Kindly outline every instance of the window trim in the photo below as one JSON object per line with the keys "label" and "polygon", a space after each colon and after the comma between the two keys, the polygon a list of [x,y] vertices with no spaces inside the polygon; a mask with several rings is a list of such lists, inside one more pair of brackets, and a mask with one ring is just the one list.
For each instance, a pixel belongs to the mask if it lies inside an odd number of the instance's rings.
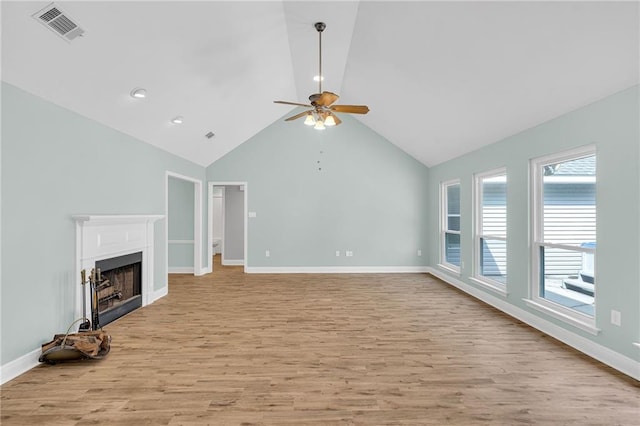
{"label": "window trim", "polygon": [[[481,253],[480,242],[482,238],[503,241],[507,244],[508,234],[505,229],[506,237],[488,234],[483,233],[482,201],[483,197],[482,180],[488,178],[501,176],[505,176],[505,182],[508,182],[506,166],[500,168],[474,174],[474,211],[473,262],[473,273],[472,277],[473,281],[501,294],[507,295],[507,283],[503,283],[481,274]],[[505,228],[508,226],[508,213],[506,213],[505,222]],[[505,196],[505,210],[507,209],[506,202],[506,193]],[[509,256],[507,250],[507,266]]]}
{"label": "window trim", "polygon": [[[530,215],[531,219],[530,230],[530,270],[529,299],[524,299],[528,306],[593,334],[597,334],[600,330],[596,328],[597,309],[592,317],[588,315],[561,305],[540,296],[541,247],[552,247],[578,251],[595,253],[595,250],[580,247],[554,243],[545,243],[543,238],[544,224],[543,176],[541,172],[544,166],[591,156],[597,154],[595,145],[588,145],[574,149],[530,159],[529,163],[530,173]],[[598,302],[594,294],[594,303]],[[597,184],[597,168],[596,170],[596,186]]]}
{"label": "window trim", "polygon": [[[446,235],[449,234],[457,235],[461,236],[461,230],[457,231],[449,230],[447,229],[448,207],[448,202],[447,187],[454,185],[459,185],[461,189],[461,180],[459,178],[451,180],[440,182],[440,239],[439,243],[440,247],[439,254],[440,252],[440,261],[439,266],[457,274],[461,274],[461,267],[450,263],[446,261]],[[462,239],[460,236],[460,244],[462,247]],[[462,200],[460,195],[460,205]],[[460,221],[460,229],[462,225]],[[462,258],[462,251],[460,255]],[[460,217],[462,216],[460,211]]]}

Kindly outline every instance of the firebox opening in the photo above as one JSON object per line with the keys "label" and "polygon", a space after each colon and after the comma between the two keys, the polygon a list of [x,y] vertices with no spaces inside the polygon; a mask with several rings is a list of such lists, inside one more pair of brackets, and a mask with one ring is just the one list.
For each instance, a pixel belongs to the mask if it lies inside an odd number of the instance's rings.
{"label": "firebox opening", "polygon": [[98,302],[99,325],[103,326],[142,306],[142,252],[138,252],[95,262],[96,271],[100,270],[100,278],[96,285],[96,290]]}

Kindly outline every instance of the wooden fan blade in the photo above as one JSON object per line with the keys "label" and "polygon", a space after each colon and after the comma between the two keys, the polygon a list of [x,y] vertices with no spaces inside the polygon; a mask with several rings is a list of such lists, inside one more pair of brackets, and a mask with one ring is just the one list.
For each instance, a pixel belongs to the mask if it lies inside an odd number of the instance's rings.
{"label": "wooden fan blade", "polygon": [[341,124],[342,123],[342,119],[341,121],[337,116],[338,115],[332,114],[333,117],[336,124],[337,125]]}
{"label": "wooden fan blade", "polygon": [[331,92],[324,91],[316,101],[316,105],[323,106],[329,106],[338,100],[339,96]]}
{"label": "wooden fan blade", "polygon": [[307,115],[310,111],[305,111],[290,117],[284,120],[287,121],[292,121]]}
{"label": "wooden fan blade", "polygon": [[368,106],[364,105],[335,105],[330,107],[331,111],[346,113],[365,114],[369,112]]}
{"label": "wooden fan blade", "polygon": [[299,106],[306,107],[312,107],[312,105],[299,103],[284,101],[274,101],[274,103],[289,105]]}

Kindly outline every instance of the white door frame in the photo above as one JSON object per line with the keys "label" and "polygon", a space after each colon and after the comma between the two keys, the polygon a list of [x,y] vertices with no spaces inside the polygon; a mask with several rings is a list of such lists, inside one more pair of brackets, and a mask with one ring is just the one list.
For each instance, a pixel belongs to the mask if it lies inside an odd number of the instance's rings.
{"label": "white door frame", "polygon": [[165,186],[165,234],[166,238],[165,251],[165,263],[166,269],[165,273],[167,277],[169,272],[168,252],[169,242],[168,234],[169,208],[169,178],[174,178],[190,182],[194,184],[194,256],[193,274],[197,276],[206,273],[206,269],[203,270],[202,253],[203,255],[202,244],[202,181],[194,178],[170,171],[166,171]]}
{"label": "white door frame", "polygon": [[[244,265],[244,272],[246,273],[248,265],[248,183],[240,181],[209,181],[207,194],[208,204],[208,229],[209,231],[207,237],[208,242],[207,247],[208,254],[207,267],[207,272],[213,272],[212,257],[213,255],[212,250],[213,239],[212,241],[213,217],[213,186],[244,186],[243,214],[244,216],[243,224],[244,228],[244,245],[243,249]],[[225,238],[223,229],[222,253],[224,253]],[[223,194],[223,228],[224,226],[224,208],[225,198]]]}

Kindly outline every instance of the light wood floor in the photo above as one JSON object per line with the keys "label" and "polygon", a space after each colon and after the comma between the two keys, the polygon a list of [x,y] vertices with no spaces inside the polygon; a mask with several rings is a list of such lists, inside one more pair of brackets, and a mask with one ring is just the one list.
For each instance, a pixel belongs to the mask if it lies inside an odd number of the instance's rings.
{"label": "light wood floor", "polygon": [[221,267],[218,263],[215,273],[204,277],[171,275],[168,296],[105,327],[113,337],[112,351],[103,361],[90,361],[38,367],[1,387],[1,425],[90,425],[209,425],[389,425],[393,424],[476,425],[638,425],[640,421],[640,383],[593,360],[427,275],[243,275],[241,267]]}

